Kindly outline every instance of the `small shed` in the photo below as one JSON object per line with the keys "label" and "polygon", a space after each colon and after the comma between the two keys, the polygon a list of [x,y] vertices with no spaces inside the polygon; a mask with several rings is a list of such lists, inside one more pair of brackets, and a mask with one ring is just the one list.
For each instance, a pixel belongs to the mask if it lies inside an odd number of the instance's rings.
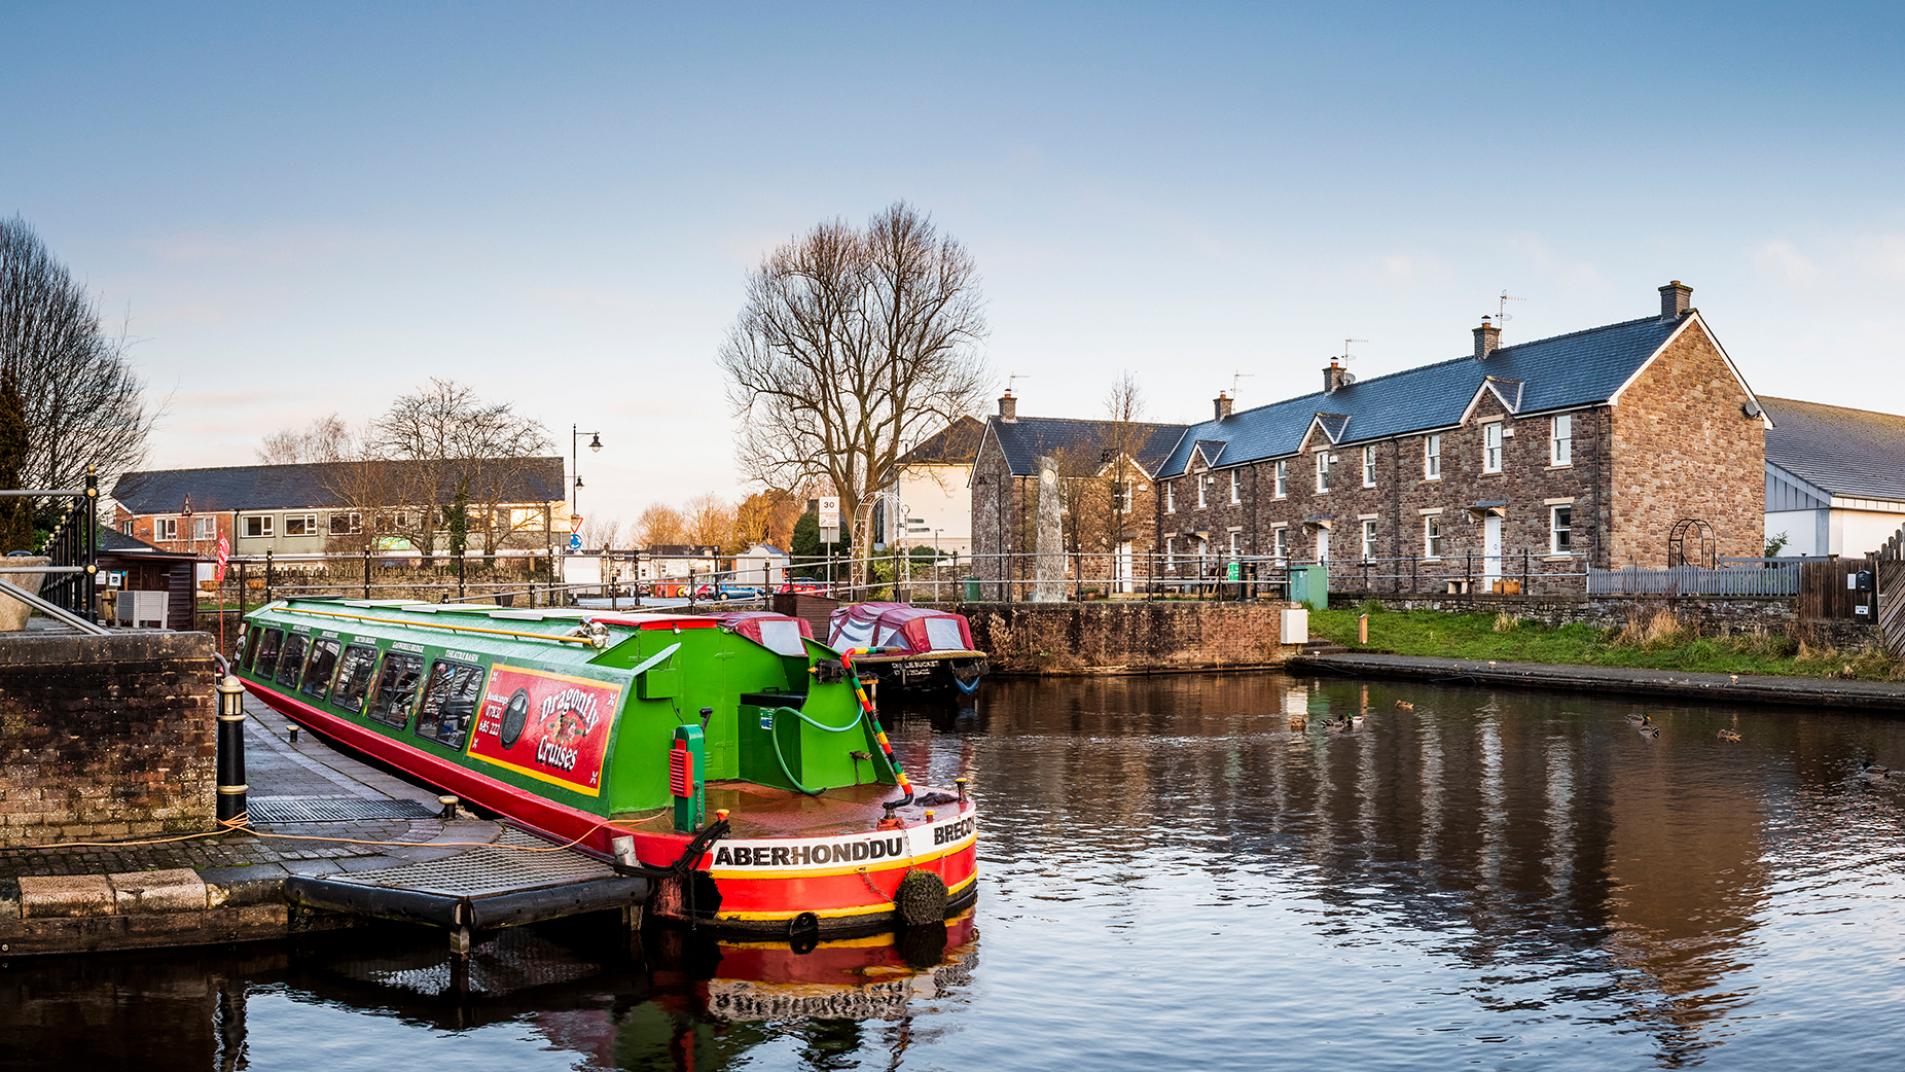
{"label": "small shed", "polygon": [[734,583],[746,585],[764,584],[769,588],[776,588],[785,582],[791,559],[788,553],[771,544],[757,543],[733,557],[732,563]]}
{"label": "small shed", "polygon": [[126,627],[183,630],[195,628],[197,607],[196,572],[199,556],[188,552],[167,550],[104,526],[99,531],[97,549],[102,614],[106,605],[105,592],[115,591],[113,624]]}

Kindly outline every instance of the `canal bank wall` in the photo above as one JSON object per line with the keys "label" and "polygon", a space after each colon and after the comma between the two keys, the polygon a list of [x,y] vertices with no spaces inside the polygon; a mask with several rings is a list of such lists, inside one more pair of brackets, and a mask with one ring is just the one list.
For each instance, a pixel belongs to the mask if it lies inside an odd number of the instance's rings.
{"label": "canal bank wall", "polygon": [[1615,693],[1639,697],[1661,697],[1715,703],[1750,704],[1905,713],[1905,684],[1810,678],[1457,659],[1353,652],[1296,655],[1286,666],[1290,671],[1350,676],[1412,679],[1447,684],[1478,684],[1587,693]]}
{"label": "canal bank wall", "polygon": [[204,633],[126,632],[107,635],[17,635],[0,638],[0,848],[63,839],[122,837],[208,828],[213,822],[216,778],[212,638]]}
{"label": "canal bank wall", "polygon": [[1707,637],[1759,631],[1797,636],[1815,645],[1855,648],[1871,640],[1877,632],[1870,623],[1855,619],[1804,619],[1795,600],[1786,597],[1606,596],[1403,595],[1331,591],[1331,607],[1354,607],[1371,602],[1387,610],[1501,614],[1551,627],[1580,623],[1606,628],[1620,628],[1631,620],[1644,619],[1662,611],[1670,612],[1685,627]]}
{"label": "canal bank wall", "polygon": [[977,646],[987,652],[991,673],[1006,675],[1083,675],[1165,673],[1213,669],[1273,668],[1281,666],[1299,648],[1280,643],[1281,614],[1292,605],[1279,602],[1234,602],[1103,601],[1078,603],[972,602],[942,605],[967,617]]}

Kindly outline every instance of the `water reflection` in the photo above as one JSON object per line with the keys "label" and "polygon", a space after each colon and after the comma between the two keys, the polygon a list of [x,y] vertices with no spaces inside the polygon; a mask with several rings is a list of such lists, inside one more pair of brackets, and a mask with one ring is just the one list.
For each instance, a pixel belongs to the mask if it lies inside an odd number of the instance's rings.
{"label": "water reflection", "polygon": [[[803,957],[775,945],[717,948],[665,931],[630,951],[601,928],[535,928],[484,947],[459,980],[432,941],[382,938],[223,954],[13,965],[0,972],[1,1065],[141,1063],[157,1068],[445,1065],[497,1068],[965,1068],[1186,1066],[1598,1068],[1654,1065],[1783,1070],[1810,1057],[1891,1067],[1905,1040],[1891,997],[1905,989],[1905,782],[1872,784],[1858,776],[1864,760],[1905,768],[1905,723],[1866,716],[1637,703],[1610,697],[1238,675],[988,684],[977,708],[887,706],[895,749],[909,770],[929,785],[969,772],[982,809],[982,893],[976,913],[937,933],[824,948]],[[1645,711],[1660,732],[1643,735],[1627,718]]]}

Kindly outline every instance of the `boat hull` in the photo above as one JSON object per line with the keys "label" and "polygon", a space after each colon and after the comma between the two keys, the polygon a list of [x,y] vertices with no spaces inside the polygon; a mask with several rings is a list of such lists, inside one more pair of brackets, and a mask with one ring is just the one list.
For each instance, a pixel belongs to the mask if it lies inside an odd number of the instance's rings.
{"label": "boat hull", "polygon": [[369,757],[549,839],[605,859],[613,859],[613,839],[626,835],[633,840],[637,859],[658,881],[647,907],[655,918],[704,926],[729,935],[786,937],[810,931],[824,937],[864,934],[907,923],[894,901],[907,874],[918,871],[933,875],[945,889],[944,917],[951,918],[976,900],[977,815],[972,801],[953,799],[921,821],[903,827],[824,837],[721,838],[691,862],[681,860],[692,839],[687,835],[650,831],[552,801],[454,762],[421,751],[249,679],[244,684],[254,696],[289,719],[352,752]]}

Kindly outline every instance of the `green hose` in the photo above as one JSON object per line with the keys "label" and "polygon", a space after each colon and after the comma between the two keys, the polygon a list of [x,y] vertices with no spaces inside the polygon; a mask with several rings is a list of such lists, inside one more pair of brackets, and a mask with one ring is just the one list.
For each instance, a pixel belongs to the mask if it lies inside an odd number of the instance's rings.
{"label": "green hose", "polygon": [[824,732],[835,733],[849,732],[859,727],[864,717],[863,712],[847,725],[838,727],[824,725],[798,709],[782,706],[770,710],[770,736],[777,762],[783,775],[796,790],[810,796],[818,796],[823,790],[810,788],[796,778],[786,763],[777,732],[778,718],[784,712],[792,715],[809,725]]}

